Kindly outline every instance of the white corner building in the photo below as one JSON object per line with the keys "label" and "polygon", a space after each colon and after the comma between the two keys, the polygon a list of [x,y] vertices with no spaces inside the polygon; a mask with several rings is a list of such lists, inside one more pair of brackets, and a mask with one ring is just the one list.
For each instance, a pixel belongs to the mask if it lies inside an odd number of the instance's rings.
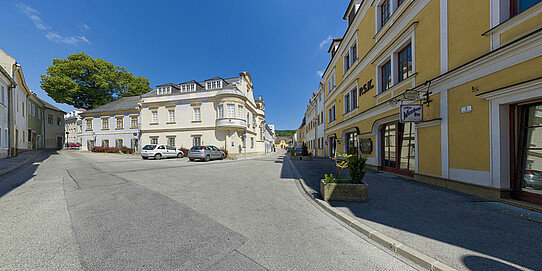
{"label": "white corner building", "polygon": [[234,158],[248,155],[265,154],[265,104],[261,97],[256,101],[254,97],[254,88],[250,74],[246,72],[241,72],[238,77],[224,79],[217,77],[200,82],[194,80],[178,84],[168,84],[160,85],[154,90],[144,95],[141,102],[141,142],[143,146],[147,144],[166,144],[178,148],[190,148],[197,145],[212,145],[228,151],[228,156]]}

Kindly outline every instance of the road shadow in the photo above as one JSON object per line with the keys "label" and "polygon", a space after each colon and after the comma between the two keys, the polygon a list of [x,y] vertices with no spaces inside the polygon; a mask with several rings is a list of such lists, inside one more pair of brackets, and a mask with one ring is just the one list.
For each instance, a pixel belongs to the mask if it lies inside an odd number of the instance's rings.
{"label": "road shadow", "polygon": [[[24,165],[10,172],[0,176],[0,198],[7,194],[18,187],[25,183],[34,177],[37,169],[43,161],[54,155],[58,155],[58,151],[44,151],[35,157],[34,157]],[[17,157],[13,158],[3,158],[6,159],[17,159]]]}
{"label": "road shadow", "polygon": [[[488,205],[488,200],[430,185],[379,171],[368,170],[363,181],[369,185],[369,199],[368,203],[346,202],[329,202],[333,207],[346,208],[356,217],[363,221],[373,222],[378,224],[369,224],[383,231],[383,233],[429,255],[432,253],[458,262],[460,255],[467,252],[452,247],[440,246],[435,242],[418,237],[421,236],[461,248],[481,253],[534,270],[540,270],[540,255],[542,255],[542,243],[539,236],[542,231],[542,223],[515,216],[506,211]],[[313,161],[292,160],[307,185],[319,193],[319,183],[326,173],[337,173],[333,160],[321,158]],[[500,270],[494,262],[470,257],[465,259],[464,263],[472,270]],[[437,246],[442,254],[438,254],[427,247]],[[446,247],[452,250],[454,254],[447,254]],[[349,174],[344,172],[343,178]],[[399,231],[407,232],[412,234],[403,233]]]}

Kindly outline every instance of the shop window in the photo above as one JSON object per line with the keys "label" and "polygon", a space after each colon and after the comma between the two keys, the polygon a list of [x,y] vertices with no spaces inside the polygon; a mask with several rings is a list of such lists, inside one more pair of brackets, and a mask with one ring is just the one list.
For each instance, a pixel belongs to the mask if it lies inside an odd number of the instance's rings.
{"label": "shop window", "polygon": [[115,146],[118,148],[125,146],[123,144],[123,139],[116,139]]}
{"label": "shop window", "polygon": [[351,133],[347,133],[345,136],[345,153],[353,155],[357,155],[358,153],[357,133],[353,132]]}
{"label": "shop window", "polygon": [[382,165],[384,170],[407,175],[412,175],[415,168],[415,128],[413,123],[394,123],[385,124],[381,130],[382,138],[382,148],[381,152],[382,156]]}
{"label": "shop window", "polygon": [[517,170],[515,178],[519,180],[515,186],[515,190],[519,192],[520,199],[526,200],[540,204],[542,203],[542,103],[530,104],[518,107],[519,127],[518,126],[519,138],[519,150],[517,162]]}

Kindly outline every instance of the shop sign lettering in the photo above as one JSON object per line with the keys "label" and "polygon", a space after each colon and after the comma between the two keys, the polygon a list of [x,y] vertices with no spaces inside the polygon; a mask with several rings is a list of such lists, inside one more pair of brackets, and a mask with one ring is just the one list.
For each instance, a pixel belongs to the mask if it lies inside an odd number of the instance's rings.
{"label": "shop sign lettering", "polygon": [[401,105],[400,108],[400,118],[401,122],[421,122],[423,119],[423,105],[419,104],[414,104],[416,105]]}
{"label": "shop sign lettering", "polygon": [[366,93],[370,90],[374,88],[374,85],[372,83],[372,79],[371,79],[360,88],[359,93],[360,96]]}

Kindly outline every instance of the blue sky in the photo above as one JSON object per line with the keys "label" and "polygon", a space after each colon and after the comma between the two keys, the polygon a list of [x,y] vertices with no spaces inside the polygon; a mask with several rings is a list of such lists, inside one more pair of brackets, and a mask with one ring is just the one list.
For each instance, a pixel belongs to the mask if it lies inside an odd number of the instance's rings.
{"label": "blue sky", "polygon": [[3,4],[0,13],[3,22],[0,26],[0,48],[12,56],[22,65],[28,85],[40,97],[67,111],[74,108],[64,104],[57,104],[39,87],[40,76],[55,58],[64,58],[75,52],[82,52],[124,67],[135,75],[148,78],[153,88],[157,85],[170,82],[178,83],[194,79],[199,81],[218,76],[225,78],[236,77],[240,71],[249,71],[254,82],[256,95],[261,95],[265,101],[267,122],[276,125],[277,129],[297,129],[301,122],[306,105],[321,78],[318,73],[325,69],[330,57],[327,51],[331,38],[341,37],[346,29],[346,23],[342,18],[349,0],[272,0],[144,1],[83,1],[61,0],[57,1],[12,1]]}

